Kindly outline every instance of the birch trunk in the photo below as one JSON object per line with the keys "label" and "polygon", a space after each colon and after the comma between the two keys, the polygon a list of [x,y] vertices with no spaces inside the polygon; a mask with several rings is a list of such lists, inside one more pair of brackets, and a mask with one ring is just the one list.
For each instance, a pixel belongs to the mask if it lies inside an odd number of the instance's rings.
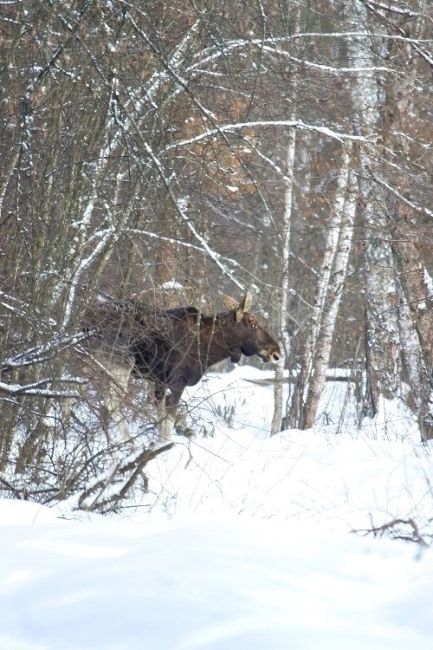
{"label": "birch trunk", "polygon": [[290,239],[293,199],[293,186],[296,145],[296,130],[294,129],[290,132],[287,147],[283,226],[281,235],[282,243],[281,266],[280,304],[278,328],[279,334],[279,343],[283,353],[275,370],[274,385],[274,408],[271,426],[271,435],[274,435],[280,431],[282,426],[283,404],[283,385],[285,362],[288,356],[290,343],[287,330],[289,285],[289,271]]}
{"label": "birch trunk", "polygon": [[[294,185],[296,146],[296,129],[289,130],[286,153],[286,163],[284,185],[284,210],[281,234],[281,242],[282,246],[280,268],[279,305],[278,327],[280,348],[282,355],[278,364],[275,369],[274,384],[274,407],[271,428],[271,435],[275,435],[285,427],[286,416],[283,422],[284,378],[284,371],[290,350],[290,341],[287,329],[288,319],[289,286],[291,225],[294,201]],[[290,112],[290,119],[295,121],[297,116],[296,103],[298,92],[298,70],[293,68],[290,75],[292,108]],[[292,28],[295,33],[300,30],[301,10],[297,6],[293,9],[292,20]]]}
{"label": "birch trunk", "polygon": [[[374,182],[370,171],[376,160],[380,160],[380,149],[374,150],[374,158],[363,146],[359,152],[359,174],[358,178],[365,239],[364,257],[365,305],[365,348],[367,381],[363,402],[363,416],[373,417],[377,414],[379,396],[381,393],[391,398],[398,392],[400,366],[399,362],[400,354],[398,316],[396,307],[397,303],[397,290],[394,277],[393,256],[389,241],[384,192]],[[354,66],[363,67],[366,71],[354,78],[351,88],[355,129],[358,135],[369,136],[382,130],[380,107],[381,103],[380,90],[374,69],[375,58],[365,39],[359,40],[355,37],[349,41],[348,50],[350,59]],[[358,26],[368,29],[368,14],[364,3],[359,0],[354,0],[346,9],[348,18]]]}
{"label": "birch trunk", "polygon": [[[411,196],[411,176],[401,168],[394,184],[398,183],[398,201],[392,200],[393,209],[390,213],[389,224],[392,236],[392,248],[396,268],[401,285],[400,314],[400,331],[404,376],[410,387],[410,393],[405,400],[417,415],[422,440],[433,439],[433,380],[431,374],[433,363],[433,282],[427,270],[423,257],[419,230],[416,226],[416,216],[409,200],[406,204],[404,199]],[[386,144],[394,150],[401,150],[403,160],[411,160],[410,140],[400,135],[410,132],[415,111],[414,98],[419,81],[413,71],[418,70],[417,60],[420,50],[404,43],[403,48],[405,64],[412,75],[396,79],[391,89],[389,102],[393,110],[387,112],[389,119],[384,139]],[[411,22],[411,36],[421,39],[429,37],[430,31],[424,20]],[[419,17],[427,14],[427,2],[421,2],[419,8]]]}
{"label": "birch trunk", "polygon": [[[406,343],[404,351],[405,355],[408,381],[412,389],[422,440],[433,438],[433,388],[430,370],[433,366],[433,321],[432,312],[433,306],[432,281],[426,269],[416,242],[417,233],[411,230],[409,223],[403,219],[394,225],[392,245],[403,288],[402,308],[408,312],[403,332]],[[416,339],[412,336],[412,332],[416,332]]]}
{"label": "birch trunk", "polygon": [[339,195],[336,200],[336,207],[341,206],[340,216],[336,212],[336,222],[339,218],[339,239],[333,265],[333,272],[328,285],[327,300],[321,320],[319,333],[316,342],[312,367],[312,373],[305,400],[302,422],[304,429],[314,426],[321,396],[324,390],[338,312],[347,272],[355,219],[356,205],[356,181],[354,171],[350,169],[350,158],[349,153],[345,151],[339,185]]}
{"label": "birch trunk", "polygon": [[328,232],[324,255],[319,272],[319,278],[312,310],[306,327],[308,332],[301,364],[300,374],[294,390],[288,417],[288,426],[293,427],[306,428],[305,415],[308,411],[307,400],[312,396],[310,385],[313,378],[315,361],[319,337],[326,308],[330,289],[331,279],[340,238],[348,180],[350,158],[348,152],[344,150],[341,170],[339,176],[335,198],[335,208],[328,227]]}

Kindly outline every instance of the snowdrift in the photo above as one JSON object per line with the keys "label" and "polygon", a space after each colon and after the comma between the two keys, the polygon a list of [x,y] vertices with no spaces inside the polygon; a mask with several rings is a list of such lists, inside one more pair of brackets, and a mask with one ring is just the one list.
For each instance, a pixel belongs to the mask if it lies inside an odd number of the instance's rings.
{"label": "snowdrift", "polygon": [[[211,650],[362,649],[376,650],[431,649],[433,634],[431,599],[433,592],[432,551],[422,545],[353,532],[381,526],[397,518],[415,521],[420,538],[430,543],[433,502],[430,479],[433,468],[430,446],[420,445],[414,421],[394,403],[383,403],[380,417],[359,429],[344,387],[331,384],[322,404],[320,425],[309,431],[287,431],[269,438],[269,423],[272,412],[272,391],[263,372],[242,366],[233,373],[211,375],[189,396],[194,422],[202,428],[206,437],[177,438],[174,450],[151,461],[148,467],[150,490],[120,516],[104,517],[74,512],[67,502],[50,509],[26,502],[0,501],[0,650],[169,650],[202,649]],[[396,528],[398,536],[414,537],[411,526]]]}

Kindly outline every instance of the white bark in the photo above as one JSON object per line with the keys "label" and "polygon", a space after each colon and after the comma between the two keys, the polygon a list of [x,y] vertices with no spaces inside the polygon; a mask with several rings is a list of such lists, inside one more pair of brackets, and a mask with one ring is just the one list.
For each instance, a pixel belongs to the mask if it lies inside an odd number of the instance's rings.
{"label": "white bark", "polygon": [[[333,333],[346,271],[353,225],[354,207],[350,202],[346,203],[350,171],[350,150],[344,150],[341,169],[337,184],[333,214],[329,224],[324,256],[321,264],[315,298],[308,323],[308,334],[306,340],[299,378],[293,394],[290,410],[290,425],[304,427],[313,425],[322,389],[323,390],[330,353]],[[352,173],[350,183],[353,183]]]}
{"label": "white bark", "polygon": [[329,364],[333,339],[341,297],[347,272],[353,234],[356,209],[356,180],[354,171],[349,168],[350,162],[350,155],[345,151],[338,190],[343,193],[336,197],[336,208],[343,203],[339,217],[335,217],[341,221],[338,225],[339,231],[339,239],[333,263],[332,275],[329,281],[325,309],[321,317],[320,328],[315,347],[311,381],[308,384],[308,392],[305,399],[303,423],[305,429],[314,425],[321,395],[325,386],[326,374]]}
{"label": "white bark", "polygon": [[278,330],[279,328],[279,341],[282,352],[280,360],[275,369],[274,386],[274,409],[271,427],[271,434],[274,435],[279,432],[281,428],[283,409],[283,383],[285,362],[288,356],[290,343],[287,330],[289,286],[290,233],[291,229],[293,198],[293,185],[296,144],[296,129],[289,134],[287,146],[284,203],[283,227],[281,232],[282,250],[280,263],[281,269],[280,304]]}
{"label": "white bark", "polygon": [[[395,304],[397,292],[394,278],[392,249],[389,242],[387,221],[384,206],[384,197],[372,177],[370,169],[374,164],[374,160],[362,146],[359,152],[359,188],[362,199],[365,234],[365,257],[364,268],[366,292],[366,334],[367,388],[364,403],[364,415],[375,416],[377,409],[377,401],[380,393],[395,395],[397,391],[399,370],[399,330]],[[381,126],[380,103],[380,90],[375,70],[353,79],[351,87],[355,128],[360,136],[380,131]],[[373,67],[375,60],[372,49],[364,39],[353,38],[348,43],[348,51],[351,62],[357,66]],[[368,14],[364,3],[360,0],[355,0],[346,7],[348,19],[368,27]],[[378,147],[375,155],[376,160],[380,160],[380,150]]]}

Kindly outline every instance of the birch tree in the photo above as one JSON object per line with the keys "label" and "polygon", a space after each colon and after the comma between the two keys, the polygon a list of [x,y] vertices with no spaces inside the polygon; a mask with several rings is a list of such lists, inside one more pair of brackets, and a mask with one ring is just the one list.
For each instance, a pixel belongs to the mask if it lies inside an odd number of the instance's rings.
{"label": "birch tree", "polygon": [[314,423],[321,394],[324,386],[340,299],[346,275],[354,222],[353,173],[350,168],[351,158],[349,151],[344,150],[335,194],[333,214],[328,225],[328,234],[324,254],[318,275],[318,282],[314,300],[307,324],[307,333],[300,373],[292,397],[288,422],[292,426],[302,428],[311,427]]}
{"label": "birch tree", "polygon": [[[379,391],[388,396],[401,395],[400,373],[410,385],[423,439],[431,436],[431,384],[427,368],[431,366],[428,341],[431,337],[431,318],[429,308],[425,309],[429,299],[429,273],[416,245],[419,238],[416,214],[426,210],[424,192],[419,190],[419,174],[423,166],[418,167],[412,163],[418,156],[418,141],[428,137],[428,128],[423,113],[424,93],[421,79],[427,70],[433,67],[429,48],[422,41],[432,33],[426,3],[413,2],[411,9],[396,3],[386,8],[379,3],[367,2],[357,9],[366,25],[386,38],[379,54],[387,61],[392,57],[400,74],[376,87],[376,115],[370,115],[381,137],[373,159],[368,160],[366,152],[361,163],[363,171],[360,181],[360,188],[365,198],[366,258],[366,286],[368,388],[367,413],[375,414]],[[415,106],[416,95],[423,99]],[[418,195],[415,202],[411,197],[414,191]],[[412,323],[407,317],[409,312],[412,316]],[[391,271],[396,275],[396,281],[391,276]],[[376,216],[371,215],[375,205]]]}
{"label": "birch tree", "polygon": [[280,335],[279,343],[283,353],[275,372],[274,397],[274,408],[271,429],[273,435],[281,431],[283,412],[283,387],[285,363],[289,356],[290,342],[287,329],[289,296],[290,244],[293,199],[293,185],[295,169],[296,137],[296,131],[292,131],[287,143],[286,172],[284,196],[284,202],[283,225],[281,233],[281,254],[280,267],[281,279],[279,285],[279,316],[277,324]]}
{"label": "birch tree", "polygon": [[[385,199],[383,193],[372,181],[369,169],[380,160],[380,148],[376,148],[373,158],[367,148],[360,147],[359,152],[359,172],[358,177],[359,189],[362,200],[362,216],[365,236],[364,261],[365,302],[366,388],[364,399],[363,414],[373,417],[377,412],[379,395],[383,393],[389,396],[396,394],[399,374],[399,342],[397,316],[395,305],[395,298],[397,294],[394,278],[392,251],[387,234],[387,223],[385,213]],[[380,89],[375,69],[375,58],[370,44],[363,39],[353,37],[348,42],[349,59],[357,66],[371,69],[353,80],[351,92],[354,110],[354,125],[357,133],[369,134],[371,140],[377,138],[381,130]],[[369,30],[368,14],[364,3],[356,1],[347,10],[347,18],[356,26],[361,25],[365,32]]]}
{"label": "birch tree", "polygon": [[320,399],[324,390],[331,355],[331,351],[341,298],[346,278],[355,222],[356,202],[356,181],[349,150],[343,153],[342,165],[335,202],[335,224],[333,219],[331,226],[338,232],[338,241],[335,248],[332,263],[332,272],[329,277],[326,295],[326,301],[321,301],[323,306],[319,315],[320,322],[319,327],[315,328],[316,336],[309,380],[304,390],[305,397],[302,416],[302,425],[306,428],[314,426],[316,419]]}
{"label": "birch tree", "polygon": [[431,139],[433,135],[430,121],[425,113],[423,103],[427,100],[424,90],[424,80],[430,76],[433,65],[430,42],[432,31],[427,4],[423,2],[413,3],[412,11],[405,12],[398,4],[390,7],[388,16],[384,14],[383,8],[368,6],[386,31],[405,35],[409,40],[390,43],[388,52],[399,62],[401,73],[387,88],[387,104],[390,108],[386,111],[383,141],[387,149],[387,168],[376,172],[375,179],[387,197],[387,217],[396,270],[401,286],[399,305],[401,328],[403,375],[410,389],[407,401],[418,417],[421,435],[424,440],[432,438],[432,389],[431,370],[433,357],[431,347],[433,324],[430,301],[432,292],[431,273],[429,269],[429,249],[423,243],[431,238],[428,225],[432,215],[423,175],[423,171],[431,158]]}

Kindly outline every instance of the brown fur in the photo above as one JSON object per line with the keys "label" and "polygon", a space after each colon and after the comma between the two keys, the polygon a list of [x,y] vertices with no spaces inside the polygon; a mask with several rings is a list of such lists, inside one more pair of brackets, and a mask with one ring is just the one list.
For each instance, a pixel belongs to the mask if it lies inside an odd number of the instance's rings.
{"label": "brown fur", "polygon": [[229,306],[229,310],[215,315],[203,315],[194,307],[180,307],[175,309],[157,310],[135,300],[121,301],[106,301],[90,312],[86,319],[86,327],[106,343],[126,348],[134,360],[134,371],[154,382],[156,402],[163,402],[167,393],[166,406],[169,413],[173,416],[184,389],[197,383],[209,367],[225,359],[240,360],[242,354],[248,356],[259,355],[263,360],[277,362],[280,356],[280,350],[277,343],[258,322],[256,317],[248,311],[251,301],[251,296],[248,292],[240,303],[226,296],[224,303]]}

